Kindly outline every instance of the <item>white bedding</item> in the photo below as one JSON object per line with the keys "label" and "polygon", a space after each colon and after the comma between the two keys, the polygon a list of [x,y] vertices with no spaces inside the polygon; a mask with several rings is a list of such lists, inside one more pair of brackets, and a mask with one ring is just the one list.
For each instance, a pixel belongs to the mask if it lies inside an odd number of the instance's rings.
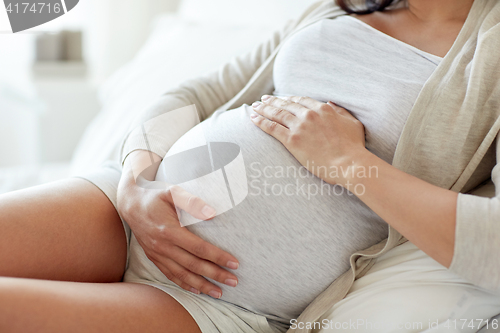
{"label": "white bedding", "polygon": [[32,166],[12,167],[0,168],[0,194],[25,188],[42,184],[59,180],[68,177],[70,173],[70,163],[55,163],[53,164],[47,164],[39,166]]}

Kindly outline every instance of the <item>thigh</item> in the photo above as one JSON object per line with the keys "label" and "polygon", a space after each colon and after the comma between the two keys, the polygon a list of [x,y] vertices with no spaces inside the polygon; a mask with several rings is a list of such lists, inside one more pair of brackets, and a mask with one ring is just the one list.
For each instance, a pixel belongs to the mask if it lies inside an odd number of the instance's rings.
{"label": "thigh", "polygon": [[0,195],[0,276],[87,282],[112,282],[120,280],[124,271],[126,259],[126,239],[121,221],[114,207],[105,195],[94,185],[83,179],[74,178]]}
{"label": "thigh", "polygon": [[85,332],[126,333],[130,332],[193,333],[199,333],[200,331],[195,321],[190,315],[180,304],[167,294],[151,286],[129,283],[109,283],[105,284],[50,281],[12,278],[0,278],[0,331],[7,333],[15,332],[32,333]]}

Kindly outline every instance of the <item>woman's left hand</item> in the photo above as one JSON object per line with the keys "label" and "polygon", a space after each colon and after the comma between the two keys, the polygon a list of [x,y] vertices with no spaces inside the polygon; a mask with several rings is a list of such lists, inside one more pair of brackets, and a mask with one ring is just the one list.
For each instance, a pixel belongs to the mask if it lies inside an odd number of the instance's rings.
{"label": "woman's left hand", "polygon": [[[346,179],[341,171],[355,163],[358,156],[366,151],[365,146],[365,132],[363,124],[345,109],[338,106],[331,102],[323,103],[308,97],[295,97],[280,98],[266,95],[262,97],[262,102],[256,102],[252,106],[256,113],[251,115],[253,122],[265,132],[279,140],[294,156],[297,160],[311,172],[328,183],[345,186]],[[332,167],[337,168],[337,176],[332,178]]]}

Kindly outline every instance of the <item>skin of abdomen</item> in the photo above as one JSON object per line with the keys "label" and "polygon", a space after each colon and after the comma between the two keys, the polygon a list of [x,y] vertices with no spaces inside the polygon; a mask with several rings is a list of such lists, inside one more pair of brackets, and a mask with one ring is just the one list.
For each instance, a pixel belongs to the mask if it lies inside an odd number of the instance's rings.
{"label": "skin of abdomen", "polygon": [[[221,287],[223,294],[221,299],[256,313],[285,322],[297,317],[313,299],[328,287],[332,282],[349,268],[349,256],[356,251],[369,247],[387,237],[387,225],[352,193],[340,187],[327,184],[307,171],[286,149],[280,142],[261,131],[250,120],[251,107],[244,105],[238,109],[222,112],[218,112],[179,139],[161,164],[156,180],[170,182],[191,180],[188,190],[197,192],[196,177],[205,177],[221,169],[237,154],[242,161],[238,182],[245,182],[247,194],[234,201],[238,189],[231,191],[229,168],[221,173],[228,189],[230,208],[220,211],[214,219],[187,225],[188,230],[238,258],[241,266],[233,272],[238,276],[239,284],[234,288],[212,281]],[[201,197],[209,204],[217,206],[217,201],[229,201],[223,192],[220,197]],[[224,144],[230,150],[227,161],[216,161]],[[193,150],[192,142],[201,142],[201,134],[206,142],[206,147],[200,146]],[[189,220],[185,212],[180,212],[180,224]],[[187,156],[190,149],[191,153],[184,164],[178,153]],[[176,174],[173,180],[168,178],[171,174]],[[199,189],[201,193],[210,193],[203,189]]]}

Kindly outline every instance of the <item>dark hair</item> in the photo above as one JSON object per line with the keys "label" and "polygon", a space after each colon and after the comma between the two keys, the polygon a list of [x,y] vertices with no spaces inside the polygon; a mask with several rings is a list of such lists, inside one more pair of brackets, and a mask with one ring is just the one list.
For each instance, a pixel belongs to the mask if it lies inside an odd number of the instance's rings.
{"label": "dark hair", "polygon": [[367,14],[372,13],[376,11],[383,11],[387,7],[392,4],[402,1],[400,0],[365,0],[365,7],[354,6],[351,0],[336,0],[337,4],[345,11],[350,14]]}

